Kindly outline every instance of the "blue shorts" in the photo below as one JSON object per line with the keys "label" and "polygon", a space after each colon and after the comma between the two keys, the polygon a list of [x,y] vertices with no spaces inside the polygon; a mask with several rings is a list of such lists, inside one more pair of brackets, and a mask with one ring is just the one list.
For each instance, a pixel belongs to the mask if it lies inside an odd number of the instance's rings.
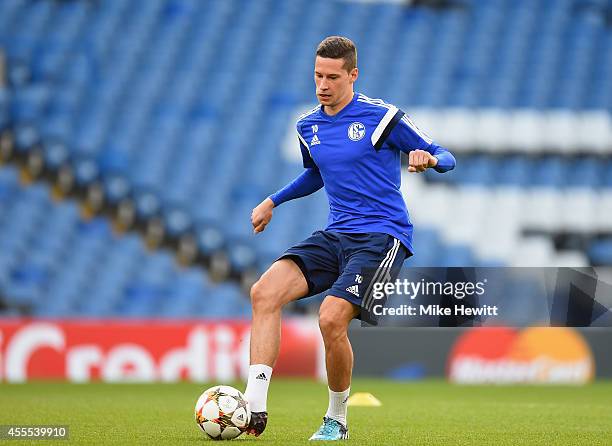
{"label": "blue shorts", "polygon": [[279,259],[288,258],[293,260],[301,270],[308,284],[308,293],[305,297],[312,296],[328,290],[327,294],[342,298],[362,308],[360,319],[364,319],[364,310],[369,312],[371,301],[371,289],[374,282],[386,282],[396,280],[405,259],[411,255],[401,242],[392,236],[384,233],[343,233],[328,231],[316,231],[310,237],[287,250]]}

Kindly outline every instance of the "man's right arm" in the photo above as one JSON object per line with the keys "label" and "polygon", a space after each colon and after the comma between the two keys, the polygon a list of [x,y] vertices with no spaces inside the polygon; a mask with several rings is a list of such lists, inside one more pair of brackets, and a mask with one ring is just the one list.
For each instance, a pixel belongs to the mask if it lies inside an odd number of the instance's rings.
{"label": "man's right arm", "polygon": [[272,217],[272,209],[287,201],[303,197],[311,194],[322,188],[324,184],[318,168],[312,167],[306,168],[304,172],[290,183],[266,199],[253,210],[251,218],[255,234],[256,233],[263,231]]}
{"label": "man's right arm", "polygon": [[304,172],[290,183],[272,195],[270,197],[276,207],[285,202],[312,194],[322,188],[324,185],[319,169],[315,167],[310,168],[306,168]]}

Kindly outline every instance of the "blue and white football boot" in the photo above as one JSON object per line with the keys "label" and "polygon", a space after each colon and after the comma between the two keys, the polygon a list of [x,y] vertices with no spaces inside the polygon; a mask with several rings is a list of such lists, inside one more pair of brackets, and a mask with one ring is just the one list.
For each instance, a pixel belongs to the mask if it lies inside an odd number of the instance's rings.
{"label": "blue and white football boot", "polygon": [[319,430],[312,435],[309,440],[326,440],[328,441],[349,439],[348,429],[343,425],[339,422],[331,418],[325,417],[323,419],[323,423],[320,427]]}

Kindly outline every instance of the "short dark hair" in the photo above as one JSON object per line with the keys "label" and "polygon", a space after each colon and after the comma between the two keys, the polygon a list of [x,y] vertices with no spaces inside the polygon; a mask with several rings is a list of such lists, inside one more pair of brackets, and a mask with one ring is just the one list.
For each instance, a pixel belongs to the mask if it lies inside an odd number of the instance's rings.
{"label": "short dark hair", "polygon": [[317,48],[316,55],[325,58],[340,59],[344,60],[343,68],[348,72],[352,71],[357,65],[357,52],[355,44],[348,38],[341,36],[330,36],[321,41]]}

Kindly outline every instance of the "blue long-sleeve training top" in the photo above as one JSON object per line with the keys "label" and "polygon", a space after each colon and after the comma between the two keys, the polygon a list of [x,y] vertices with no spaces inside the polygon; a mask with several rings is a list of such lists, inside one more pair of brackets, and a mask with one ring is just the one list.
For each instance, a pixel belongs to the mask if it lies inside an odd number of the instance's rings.
{"label": "blue long-sleeve training top", "polygon": [[424,150],[435,156],[438,160],[435,170],[441,173],[454,169],[456,162],[454,156],[446,149],[434,143],[426,134],[419,130],[403,111],[378,99],[371,99],[364,95],[356,93],[350,103],[334,116],[327,115],[319,105],[301,116],[297,123],[297,132],[305,170],[300,176],[270,197],[277,207],[286,201],[308,195],[324,187],[328,197],[330,209],[326,230],[351,233],[380,232],[389,234],[397,238],[413,253],[412,240],[413,227],[401,192],[400,151],[408,153],[412,150]]}

